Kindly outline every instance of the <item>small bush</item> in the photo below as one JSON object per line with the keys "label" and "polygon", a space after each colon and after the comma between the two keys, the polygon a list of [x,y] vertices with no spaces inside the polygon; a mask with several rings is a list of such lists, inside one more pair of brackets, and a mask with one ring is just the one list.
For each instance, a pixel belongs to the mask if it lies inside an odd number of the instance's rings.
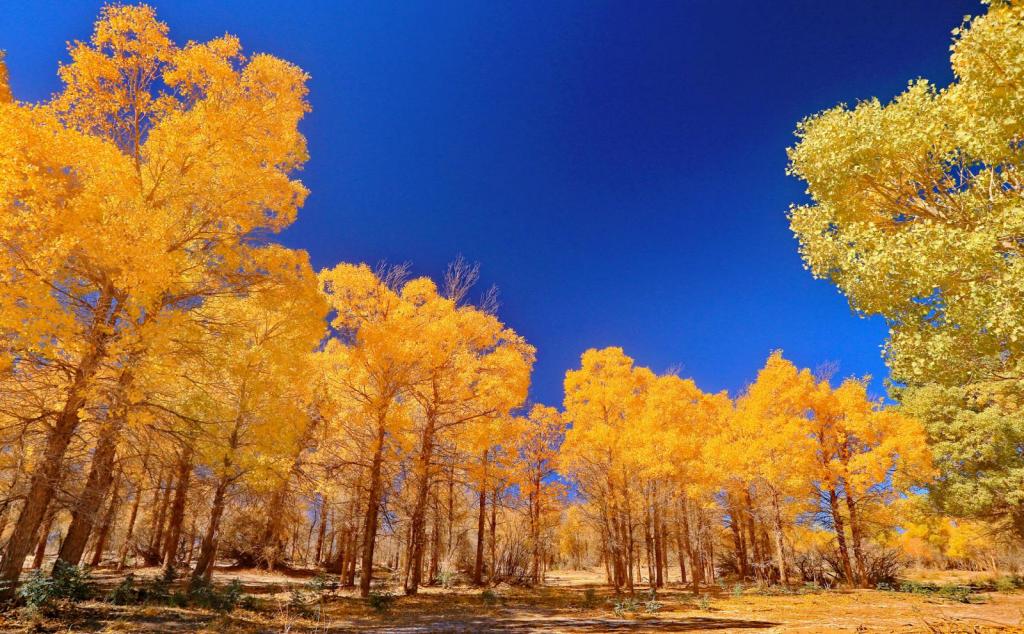
{"label": "small bush", "polygon": [[145,599],[145,590],[137,586],[134,573],[129,572],[125,577],[108,595],[107,600],[116,605],[132,605],[140,603]]}
{"label": "small bush", "polygon": [[613,611],[615,615],[621,618],[627,613],[636,612],[640,606],[633,597],[624,597],[615,602],[613,606]]}
{"label": "small bush", "polygon": [[655,588],[651,588],[648,599],[644,604],[644,611],[647,613],[655,613],[663,607],[663,604],[658,601]]}
{"label": "small bush", "polygon": [[218,590],[213,584],[206,580],[196,580],[190,585],[187,600],[188,604],[197,607],[214,610],[220,612],[231,612],[237,607],[242,597],[242,587],[238,579],[233,579],[223,590]]}
{"label": "small bush", "polygon": [[697,600],[699,609],[702,611],[707,611],[710,609],[711,601],[709,596],[705,595],[700,595]]}
{"label": "small bush", "polygon": [[375,591],[370,593],[367,600],[370,607],[377,612],[385,612],[390,610],[396,598],[394,594],[388,590]]}
{"label": "small bush", "polygon": [[598,602],[597,597],[597,591],[593,588],[587,588],[584,592],[583,607],[588,608],[592,608],[596,606]]}
{"label": "small bush", "polygon": [[738,583],[733,586],[732,591],[732,597],[738,598],[742,596],[744,591],[744,586]]}
{"label": "small bush", "polygon": [[330,593],[337,589],[340,585],[340,578],[336,575],[325,573],[321,571],[316,574],[311,581],[307,584],[311,591],[319,595]]}
{"label": "small bush", "polygon": [[35,609],[48,610],[60,602],[75,602],[87,599],[93,594],[94,587],[89,569],[85,566],[79,567],[58,560],[49,576],[39,569],[35,570],[26,582],[19,587],[18,595],[28,607]]}
{"label": "small bush", "polygon": [[485,605],[491,606],[495,605],[500,602],[500,597],[492,589],[486,589],[481,592],[480,597],[482,601]]}

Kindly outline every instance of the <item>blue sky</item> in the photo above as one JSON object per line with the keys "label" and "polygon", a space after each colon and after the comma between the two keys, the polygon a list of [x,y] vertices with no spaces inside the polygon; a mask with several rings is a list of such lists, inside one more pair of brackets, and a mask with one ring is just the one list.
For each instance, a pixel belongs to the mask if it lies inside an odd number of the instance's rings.
{"label": "blue sky", "polygon": [[[586,348],[620,345],[639,363],[660,371],[677,365],[704,389],[737,391],[750,381],[771,350],[779,347],[800,366],[838,360],[842,374],[873,374],[878,394],[885,371],[879,348],[886,334],[884,322],[857,318],[832,286],[804,272],[784,216],[789,203],[803,199],[803,186],[785,174],[785,149],[799,118],[836,104],[875,96],[888,100],[916,76],[948,83],[950,32],[966,14],[983,12],[979,2],[961,0],[736,2],[712,1],[400,2],[153,1],[176,41],[208,39],[230,31],[248,50],[273,53],[309,71],[313,111],[304,123],[312,158],[301,176],[313,194],[282,242],[309,251],[317,268],[343,261],[410,261],[415,273],[438,276],[459,253],[482,264],[482,288],[494,283],[501,289],[503,319],[539,348],[532,397],[541,402],[560,405],[562,376]],[[0,47],[7,50],[13,90],[19,99],[39,100],[58,89],[57,62],[65,59],[65,41],[87,38],[101,2],[6,2],[0,26]]]}

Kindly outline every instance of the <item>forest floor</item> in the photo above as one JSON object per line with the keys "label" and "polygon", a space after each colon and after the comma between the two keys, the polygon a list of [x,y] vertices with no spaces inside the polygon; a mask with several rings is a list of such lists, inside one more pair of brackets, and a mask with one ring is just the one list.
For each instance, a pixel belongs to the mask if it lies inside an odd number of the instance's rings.
{"label": "forest floor", "polygon": [[[215,578],[219,584],[237,578],[246,593],[257,598],[250,607],[223,614],[208,610],[151,605],[121,606],[90,600],[44,616],[24,609],[0,613],[0,632],[120,632],[335,633],[355,631],[410,633],[441,632],[794,632],[945,632],[1024,632],[1024,591],[992,592],[971,595],[969,604],[933,596],[874,590],[823,590],[806,588],[786,594],[767,594],[755,587],[715,586],[704,588],[700,600],[676,584],[657,593],[658,610],[646,612],[646,592],[638,591],[636,605],[626,604],[603,584],[602,573],[550,571],[545,587],[534,589],[500,586],[487,591],[475,588],[425,588],[415,597],[397,596],[376,609],[347,590],[328,592],[321,602],[307,586],[313,572],[287,575],[248,570],[218,569]],[[103,589],[110,590],[120,579],[113,573],[99,570],[93,575]],[[946,576],[921,580],[962,583],[971,579]],[[158,569],[135,571],[140,580],[157,575]]]}

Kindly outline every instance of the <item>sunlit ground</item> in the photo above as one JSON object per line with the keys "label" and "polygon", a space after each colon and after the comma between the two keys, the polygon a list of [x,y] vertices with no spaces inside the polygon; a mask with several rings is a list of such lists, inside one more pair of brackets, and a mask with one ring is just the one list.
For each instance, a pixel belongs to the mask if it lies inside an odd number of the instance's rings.
{"label": "sunlit ground", "polygon": [[[649,612],[647,591],[639,588],[633,604],[606,588],[600,571],[552,571],[546,587],[535,589],[500,586],[487,592],[474,588],[426,588],[416,597],[395,597],[388,608],[375,609],[348,590],[329,592],[320,602],[306,588],[312,572],[287,575],[256,571],[223,569],[216,574],[221,583],[237,578],[247,593],[257,597],[255,609],[240,609],[227,615],[205,610],[150,606],[123,607],[89,601],[56,615],[44,616],[21,612],[8,614],[0,624],[0,631],[99,632],[332,632],[361,631],[418,632],[540,631],[573,632],[636,631],[667,632],[1024,632],[1024,592],[985,592],[972,595],[970,604],[942,598],[876,590],[825,590],[804,588],[782,596],[750,585],[721,584],[703,588],[701,599],[675,585],[659,592]],[[908,576],[944,583],[967,583],[984,575],[925,572]],[[110,572],[95,574],[102,587],[112,587],[118,578]],[[302,589],[306,604],[296,608],[292,589]],[[157,568],[136,571],[140,579],[157,573]]]}

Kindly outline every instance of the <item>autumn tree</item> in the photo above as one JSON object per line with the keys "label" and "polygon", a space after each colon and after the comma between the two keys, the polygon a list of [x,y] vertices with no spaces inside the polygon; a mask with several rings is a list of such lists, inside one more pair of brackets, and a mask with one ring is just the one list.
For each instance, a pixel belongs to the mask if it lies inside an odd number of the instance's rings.
{"label": "autumn tree", "polygon": [[[956,29],[951,58],[954,81],[944,88],[919,79],[886,105],[876,99],[831,109],[803,120],[797,128],[798,143],[789,150],[790,172],[805,181],[811,202],[790,208],[790,222],[806,264],[815,276],[832,280],[861,314],[883,316],[891,327],[884,353],[900,397],[926,425],[942,475],[933,500],[956,513],[974,517],[999,517],[1019,536],[1024,536],[1024,500],[1019,495],[1020,403],[1024,378],[1024,321],[1018,308],[1024,298],[1021,269],[1024,226],[1020,212],[1022,184],[1021,122],[1024,117],[1024,6],[1019,2],[988,2],[988,13],[966,21]],[[970,455],[980,445],[989,455],[975,462]]]}
{"label": "autumn tree", "polygon": [[131,361],[146,348],[136,335],[141,326],[194,306],[197,301],[246,287],[261,278],[263,252],[252,236],[277,231],[291,223],[306,191],[290,174],[306,160],[305,143],[296,126],[307,109],[304,72],[269,55],[242,56],[239,41],[230,35],[208,42],[176,47],[150,7],[142,6],[106,6],[89,41],[70,45],[71,61],[59,68],[64,87],[51,101],[40,105],[0,103],[0,129],[7,142],[0,149],[0,203],[5,210],[0,221],[0,294],[0,325],[9,359],[16,359],[17,369],[60,366],[68,378],[50,417],[52,424],[43,456],[32,474],[26,497],[0,564],[4,599],[9,596],[56,485],[60,482],[62,459],[79,424],[82,406],[104,374],[131,371]]}

